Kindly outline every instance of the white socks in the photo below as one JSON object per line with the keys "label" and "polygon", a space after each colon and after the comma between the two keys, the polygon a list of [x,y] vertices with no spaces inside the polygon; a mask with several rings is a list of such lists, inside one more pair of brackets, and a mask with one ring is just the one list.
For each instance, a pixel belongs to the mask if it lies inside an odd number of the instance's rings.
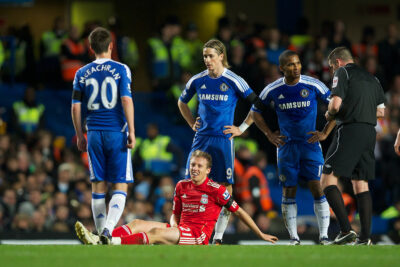
{"label": "white socks", "polygon": [[320,235],[320,239],[323,238],[327,238],[328,236],[328,229],[330,221],[330,214],[329,205],[325,196],[324,194],[323,196],[318,199],[314,199],[314,211],[316,215],[318,223],[319,231]]}
{"label": "white socks", "polygon": [[119,237],[112,237],[111,242],[112,245],[121,245],[121,238]]}
{"label": "white socks", "polygon": [[94,218],[95,226],[98,232],[98,234],[100,234],[104,228],[106,220],[107,215],[106,212],[105,193],[92,193],[92,202],[91,202],[93,218]]}
{"label": "white socks", "polygon": [[126,198],[127,194],[123,191],[119,191],[117,190],[115,191],[114,191],[111,199],[109,203],[109,206],[107,218],[105,225],[105,229],[106,228],[110,231],[110,235],[118,222],[123,212],[125,206]]}
{"label": "white socks", "polygon": [[289,233],[291,239],[295,239],[300,240],[297,231],[297,208],[296,199],[294,198],[290,198],[282,197],[282,206],[281,204],[282,214],[284,219],[285,225]]}
{"label": "white socks", "polygon": [[215,233],[213,239],[214,240],[218,239],[221,240],[228,224],[231,213],[231,212],[226,209],[227,208],[222,208],[217,222],[215,226]]}

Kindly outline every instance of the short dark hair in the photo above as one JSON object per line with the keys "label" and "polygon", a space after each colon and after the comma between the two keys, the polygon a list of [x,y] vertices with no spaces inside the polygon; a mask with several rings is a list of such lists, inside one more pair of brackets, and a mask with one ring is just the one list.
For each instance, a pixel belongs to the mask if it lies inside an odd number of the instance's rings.
{"label": "short dark hair", "polygon": [[280,66],[284,66],[287,62],[289,58],[290,57],[294,56],[298,56],[298,54],[294,51],[290,50],[286,50],[280,54],[279,59],[279,64]]}
{"label": "short dark hair", "polygon": [[346,61],[353,60],[353,58],[349,49],[343,46],[342,47],[338,47],[336,48],[329,54],[328,59],[328,63],[331,63],[336,61],[336,59],[340,59]]}
{"label": "short dark hair", "polygon": [[112,40],[110,32],[106,29],[101,27],[96,27],[90,34],[88,38],[89,40],[90,46],[96,54],[100,54],[104,53],[108,51],[108,47]]}
{"label": "short dark hair", "polygon": [[212,158],[210,154],[206,152],[199,150],[195,150],[191,155],[190,159],[195,158],[193,157],[198,157],[205,158],[207,161],[208,162],[207,167],[210,168],[212,167]]}

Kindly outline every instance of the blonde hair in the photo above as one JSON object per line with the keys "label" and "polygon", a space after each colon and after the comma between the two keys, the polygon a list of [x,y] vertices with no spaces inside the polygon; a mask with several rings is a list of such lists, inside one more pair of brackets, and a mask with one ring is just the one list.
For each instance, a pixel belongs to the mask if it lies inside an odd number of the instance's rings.
{"label": "blonde hair", "polygon": [[215,49],[218,55],[224,54],[222,63],[225,68],[230,68],[230,66],[227,59],[227,55],[225,45],[220,41],[216,39],[212,39],[210,40],[204,44],[203,49],[206,48],[211,48]]}
{"label": "blonde hair", "polygon": [[205,158],[207,161],[208,162],[207,167],[210,168],[212,167],[212,158],[210,154],[206,152],[199,150],[195,150],[191,155],[190,159],[195,158],[193,157],[198,157]]}

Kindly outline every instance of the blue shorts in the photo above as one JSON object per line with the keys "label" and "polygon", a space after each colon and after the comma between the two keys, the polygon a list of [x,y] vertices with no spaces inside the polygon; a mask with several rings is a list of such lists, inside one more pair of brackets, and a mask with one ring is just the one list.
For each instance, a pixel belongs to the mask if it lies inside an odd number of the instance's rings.
{"label": "blue shorts", "polygon": [[283,146],[277,149],[278,167],[279,180],[284,187],[288,187],[297,186],[299,177],[300,178],[306,181],[319,180],[321,175],[324,162],[321,146],[318,142],[313,144],[302,142],[292,141],[287,143]]}
{"label": "blue shorts", "polygon": [[131,154],[130,149],[126,148],[127,140],[127,133],[123,132],[101,131],[88,131],[87,135],[88,145],[88,157],[90,173],[90,178],[91,182],[105,181],[113,183],[132,183],[134,179],[132,169]]}
{"label": "blue shorts", "polygon": [[188,157],[186,168],[186,178],[190,178],[189,171],[190,163],[190,159],[192,152],[196,150],[200,150],[206,152],[210,154],[212,158],[212,164],[211,171],[208,177],[216,182],[221,183],[226,183],[233,184],[234,182],[233,172],[234,166],[234,150],[233,141],[225,137],[213,136],[206,136],[196,135],[194,138],[191,150]]}

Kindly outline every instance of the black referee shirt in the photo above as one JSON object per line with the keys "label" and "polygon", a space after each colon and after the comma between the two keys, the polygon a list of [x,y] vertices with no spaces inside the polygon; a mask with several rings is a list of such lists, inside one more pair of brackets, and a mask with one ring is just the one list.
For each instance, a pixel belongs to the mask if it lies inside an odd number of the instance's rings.
{"label": "black referee shirt", "polygon": [[335,117],[336,121],[339,126],[343,124],[358,122],[367,123],[372,125],[376,125],[377,117],[376,119],[377,106],[385,102],[385,98],[383,90],[377,78],[372,75],[354,63],[350,63],[343,67],[337,69],[334,75],[332,85],[332,95],[340,97],[342,100],[342,104],[338,113]]}

